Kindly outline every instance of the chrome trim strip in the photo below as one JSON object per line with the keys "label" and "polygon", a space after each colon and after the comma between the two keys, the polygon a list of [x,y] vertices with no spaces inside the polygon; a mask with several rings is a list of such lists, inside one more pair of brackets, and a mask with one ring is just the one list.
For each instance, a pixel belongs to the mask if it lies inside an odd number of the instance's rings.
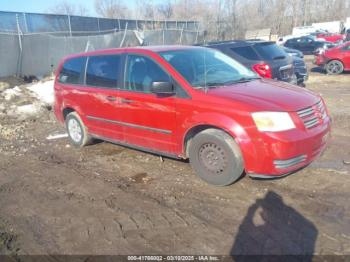
{"label": "chrome trim strip", "polygon": [[305,127],[309,129],[319,124],[319,122],[317,118],[315,119],[314,119],[310,121],[305,122]]}
{"label": "chrome trim strip", "polygon": [[298,112],[299,117],[303,118],[310,115],[314,114],[314,110],[312,109],[311,109],[307,111],[306,110],[302,112]]}
{"label": "chrome trim strip", "polygon": [[134,124],[118,121],[101,118],[92,116],[87,116],[88,119],[93,120],[99,121],[106,122],[119,125],[135,128],[142,129],[159,133],[167,134],[171,134],[172,132],[173,131],[148,127]]}
{"label": "chrome trim strip", "polygon": [[306,155],[302,155],[291,159],[283,160],[274,160],[273,162],[275,166],[276,169],[281,169],[288,168],[295,165],[299,164],[303,162],[307,159],[307,157]]}

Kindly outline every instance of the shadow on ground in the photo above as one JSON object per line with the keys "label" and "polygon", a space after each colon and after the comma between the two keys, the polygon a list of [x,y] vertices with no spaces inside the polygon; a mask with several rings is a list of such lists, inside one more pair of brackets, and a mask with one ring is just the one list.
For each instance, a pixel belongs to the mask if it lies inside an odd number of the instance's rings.
{"label": "shadow on ground", "polygon": [[[263,199],[258,199],[249,209],[243,221],[240,226],[231,250],[231,255],[233,255],[236,261],[244,261],[244,257],[239,255],[304,255],[303,261],[312,261],[312,255],[314,252],[316,239],[318,235],[318,231],[314,224],[294,209],[284,203],[282,197],[273,191],[269,191]],[[270,260],[267,256],[266,261]]]}

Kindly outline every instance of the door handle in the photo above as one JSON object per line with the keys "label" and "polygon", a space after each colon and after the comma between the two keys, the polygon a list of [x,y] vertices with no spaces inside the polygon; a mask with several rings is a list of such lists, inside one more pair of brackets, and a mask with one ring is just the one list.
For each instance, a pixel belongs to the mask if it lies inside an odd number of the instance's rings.
{"label": "door handle", "polygon": [[123,98],[121,98],[120,102],[126,104],[130,104],[134,102],[134,101],[129,99]]}
{"label": "door handle", "polygon": [[112,101],[110,102],[116,101],[116,97],[112,96],[108,96],[105,98],[109,101]]}

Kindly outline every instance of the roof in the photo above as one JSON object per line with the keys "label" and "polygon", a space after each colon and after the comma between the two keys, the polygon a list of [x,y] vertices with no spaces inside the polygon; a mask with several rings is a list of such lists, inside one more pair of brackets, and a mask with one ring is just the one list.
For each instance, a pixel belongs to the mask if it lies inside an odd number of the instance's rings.
{"label": "roof", "polygon": [[71,55],[68,56],[63,59],[64,60],[71,58],[83,56],[91,56],[105,54],[114,54],[126,52],[144,52],[142,53],[152,52],[156,53],[164,51],[180,50],[193,49],[198,49],[203,47],[196,46],[174,45],[166,45],[164,46],[149,46],[129,47],[117,48],[107,49],[103,49],[94,51],[78,53]]}
{"label": "roof", "polygon": [[258,44],[265,43],[274,43],[274,42],[263,40],[256,39],[253,39],[249,40],[233,40],[214,42],[210,42],[205,45],[208,46],[217,46],[221,45],[240,46],[246,46]]}

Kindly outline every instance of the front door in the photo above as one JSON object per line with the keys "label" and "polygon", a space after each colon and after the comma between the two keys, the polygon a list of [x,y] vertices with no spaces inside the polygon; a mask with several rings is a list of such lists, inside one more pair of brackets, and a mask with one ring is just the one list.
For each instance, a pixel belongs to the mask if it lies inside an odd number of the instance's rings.
{"label": "front door", "polygon": [[147,56],[141,55],[133,54],[127,56],[124,80],[124,88],[119,92],[120,111],[124,129],[124,134],[126,143],[143,148],[167,153],[171,154],[175,152],[176,108],[176,97],[171,95],[167,96],[158,96],[151,92],[151,88],[152,82],[170,82],[171,78],[157,63]]}

